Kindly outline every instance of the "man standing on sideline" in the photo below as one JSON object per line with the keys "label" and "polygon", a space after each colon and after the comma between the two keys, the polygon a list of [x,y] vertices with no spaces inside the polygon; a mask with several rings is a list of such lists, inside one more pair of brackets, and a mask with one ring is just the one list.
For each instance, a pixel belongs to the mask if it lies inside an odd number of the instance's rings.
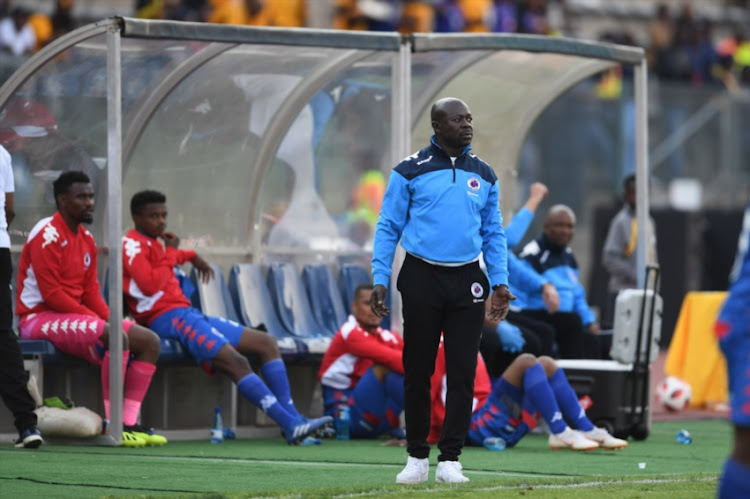
{"label": "man standing on sideline", "polygon": [[[636,215],[636,175],[630,175],[624,179],[624,204],[622,208],[611,221],[602,252],[602,263],[610,275],[608,286],[608,297],[604,314],[601,322],[605,329],[613,328],[616,297],[621,290],[638,287],[637,281],[638,273],[645,269],[637,269],[636,252],[636,247],[639,234]],[[655,221],[649,216],[649,242],[646,255],[648,264],[657,264]]]}
{"label": "man standing on sideline", "polygon": [[[420,483],[427,480],[429,468],[430,381],[442,332],[446,351],[447,390],[445,422],[438,446],[440,450],[435,478],[437,482],[457,483],[469,481],[462,473],[458,459],[469,427],[472,411],[474,377],[480,338],[485,315],[485,301],[492,291],[490,317],[503,320],[514,297],[508,288],[507,250],[499,204],[499,187],[497,177],[489,165],[470,152],[473,135],[472,115],[467,105],[457,98],[444,98],[434,103],[431,109],[431,120],[434,133],[428,146],[400,162],[391,173],[375,232],[372,266],[374,287],[371,297],[371,308],[380,318],[390,313],[385,301],[396,247],[399,241],[407,253],[396,284],[403,301],[404,339],[403,361],[405,373],[404,390],[408,461],[406,466],[396,479],[396,483]],[[482,251],[490,281],[480,267],[479,260]]]}
{"label": "man standing on sideline", "polygon": [[28,390],[28,375],[24,369],[23,360],[12,325],[13,318],[11,288],[12,264],[10,250],[10,240],[7,228],[14,218],[14,180],[10,155],[4,147],[0,145],[0,394],[5,404],[14,416],[14,422],[20,436],[14,445],[19,448],[38,448],[43,442],[41,434],[37,427],[37,417],[34,411],[36,405]]}
{"label": "man standing on sideline", "polygon": [[715,325],[715,332],[727,362],[731,410],[731,420],[734,426],[734,446],[730,456],[725,463],[718,490],[719,499],[750,497],[750,320],[750,255],[750,203],[745,210],[742,232],[739,239],[738,250],[731,276],[732,285]]}

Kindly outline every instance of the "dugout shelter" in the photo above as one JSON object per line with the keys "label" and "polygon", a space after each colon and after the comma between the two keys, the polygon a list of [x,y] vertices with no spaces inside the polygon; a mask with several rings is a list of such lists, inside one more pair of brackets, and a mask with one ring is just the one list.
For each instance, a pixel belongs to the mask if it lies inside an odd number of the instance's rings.
{"label": "dugout shelter", "polygon": [[[93,232],[102,251],[100,276],[109,273],[109,300],[113,322],[122,316],[120,236],[131,226],[128,199],[137,191],[151,187],[168,195],[169,229],[227,273],[234,263],[249,262],[266,265],[276,262],[347,264],[369,265],[372,214],[393,165],[426,144],[431,132],[428,110],[435,99],[452,95],[467,101],[475,117],[474,151],[494,167],[501,183],[503,209],[507,216],[524,193],[517,192],[518,161],[531,127],[548,106],[576,84],[620,64],[632,69],[635,107],[635,149],[639,224],[644,227],[648,211],[647,176],[646,62],[643,49],[573,39],[501,34],[411,34],[268,28],[144,20],[115,17],[85,26],[56,40],[32,57],[0,89],[0,139],[13,154],[17,216],[12,227],[12,248],[16,261],[25,237],[35,222],[55,211],[51,183],[63,170],[82,169],[92,178],[98,198]],[[120,341],[112,334],[112,434],[119,434]],[[399,330],[399,306],[395,300],[392,328]],[[638,261],[645,267],[645,246],[639,238]]]}

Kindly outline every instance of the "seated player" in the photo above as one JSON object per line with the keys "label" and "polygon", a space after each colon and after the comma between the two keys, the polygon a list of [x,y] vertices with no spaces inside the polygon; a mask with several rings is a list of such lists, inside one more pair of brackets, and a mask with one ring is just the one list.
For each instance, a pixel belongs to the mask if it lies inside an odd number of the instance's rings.
{"label": "seated player", "polygon": [[[173,268],[190,260],[203,281],[207,281],[214,276],[211,266],[193,250],[179,250],[179,237],[166,231],[167,221],[166,195],[156,191],[146,190],[136,193],[131,200],[131,213],[135,226],[123,238],[123,287],[130,312],[139,324],[147,325],[163,338],[176,339],[208,372],[221,371],[236,383],[241,394],[261,409],[279,424],[288,444],[298,444],[307,436],[321,431],[333,421],[330,416],[310,420],[299,414],[292,399],[286,369],[274,337],[262,331],[249,328],[223,318],[207,316],[191,306],[189,301],[183,294]],[[258,356],[264,381],[252,371],[247,358],[249,354]]]}
{"label": "seated player", "polygon": [[400,427],[400,417],[404,403],[402,354],[403,342],[400,337],[380,327],[380,319],[372,312],[370,301],[373,285],[363,284],[355,289],[352,306],[352,314],[337,332],[323,358],[318,377],[321,383],[326,414],[334,415],[337,406],[342,403],[350,405],[350,435],[354,438],[374,438],[387,433],[402,439],[406,437]]}
{"label": "seated player", "polygon": [[[21,339],[44,339],[53,343],[59,350],[100,366],[104,405],[106,419],[110,417],[110,397],[109,308],[102,297],[97,276],[97,247],[92,234],[81,225],[93,223],[94,193],[89,177],[81,171],[70,171],[60,175],[52,186],[58,210],[53,216],[40,220],[31,231],[23,248],[19,266],[16,312],[20,317],[18,325]],[[137,424],[138,414],[155,370],[160,351],[159,337],[152,331],[124,319],[123,324],[123,375],[124,385],[122,445],[130,447],[165,444],[167,439]]]}
{"label": "seated player", "polygon": [[[550,429],[548,441],[550,449],[567,448],[578,451],[592,450],[600,447],[608,449],[619,449],[627,446],[627,441],[611,436],[605,429],[595,427],[587,417],[575,393],[569,384],[562,369],[558,368],[553,359],[545,356],[537,358],[529,354],[521,354],[511,364],[495,384],[491,385],[483,360],[478,356],[474,389],[475,401],[471,424],[467,438],[471,445],[481,446],[487,437],[502,437],[508,447],[512,447],[537,424],[533,414],[538,411]],[[445,413],[445,357],[443,345],[441,341],[431,384],[432,410],[429,442],[434,443],[439,440]]]}

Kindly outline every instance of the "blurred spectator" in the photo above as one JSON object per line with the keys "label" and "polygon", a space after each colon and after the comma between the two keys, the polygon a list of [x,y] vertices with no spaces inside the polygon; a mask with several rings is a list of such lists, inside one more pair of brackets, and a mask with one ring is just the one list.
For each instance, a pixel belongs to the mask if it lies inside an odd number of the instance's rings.
{"label": "blurred spectator", "polygon": [[225,24],[240,25],[269,26],[298,27],[305,26],[305,0],[208,0],[210,8],[207,18],[208,22]]}
{"label": "blurred spectator", "polygon": [[21,8],[14,8],[10,16],[0,20],[0,50],[5,50],[10,52],[14,55],[19,56],[31,54],[35,50],[36,44],[36,37],[33,27],[28,23],[29,17],[29,13],[25,10]]}
{"label": "blurred spectator", "polygon": [[689,38],[689,35],[694,29],[696,21],[694,15],[691,3],[685,3],[682,7],[679,15],[675,22],[675,36],[680,36],[686,39]]}
{"label": "blurred spectator", "polygon": [[265,0],[271,10],[271,25],[279,27],[305,27],[307,16],[306,0]]}
{"label": "blurred spectator", "polygon": [[714,65],[718,63],[718,55],[711,42],[711,37],[712,25],[709,21],[703,20],[697,24],[691,35],[688,51],[691,62],[691,82],[695,85],[700,86],[704,84],[712,83],[716,82],[713,72]]}
{"label": "blurred spectator", "polygon": [[75,23],[72,15],[72,11],[74,4],[74,0],[57,0],[55,10],[51,18],[53,32],[52,39],[55,39],[75,29]]}
{"label": "blurred spectator", "polygon": [[[636,180],[635,175],[628,175],[623,182],[623,195],[624,203],[621,209],[610,222],[605,242],[602,251],[602,263],[609,274],[608,291],[608,297],[605,309],[602,314],[602,327],[608,329],[613,327],[616,298],[621,290],[638,288],[638,275],[641,270],[637,266],[636,248],[639,237],[642,237],[643,229],[639,231],[636,215]],[[648,245],[646,249],[646,258],[647,264],[654,264],[658,263],[655,223],[653,219],[649,214],[647,230],[649,234]]]}
{"label": "blurred spectator", "polygon": [[517,31],[518,25],[518,10],[516,6],[516,2],[512,0],[494,0],[493,11],[494,9],[494,32],[513,33]]}
{"label": "blurred spectator", "polygon": [[746,87],[750,88],[750,65],[748,66],[744,66],[741,71],[739,80],[740,84]]}
{"label": "blurred spectator", "polygon": [[493,16],[492,0],[458,0],[458,4],[463,12],[465,23],[464,32],[489,32],[494,24],[492,20]]}
{"label": "blurred spectator", "polygon": [[140,18],[151,19],[163,19],[185,21],[205,21],[206,0],[138,0],[136,7],[136,16]]}
{"label": "blurred spectator", "polygon": [[734,64],[734,58],[730,53],[725,55],[719,55],[718,62],[714,70],[714,73],[716,77],[722,84],[729,93],[736,94],[741,92],[740,82],[739,81],[733,70]]}
{"label": "blurred spectator", "polygon": [[425,32],[429,32],[433,31],[434,19],[434,10],[430,2],[419,0],[406,0],[403,5],[403,9],[398,28],[399,32],[404,33]]}
{"label": "blurred spectator", "polygon": [[546,14],[549,30],[548,34],[555,36],[569,36],[572,32],[572,28],[570,20],[570,14],[568,10],[566,0],[550,0],[547,5],[547,10]]}
{"label": "blurred spectator", "polygon": [[237,25],[245,24],[248,16],[245,6],[244,0],[208,0],[210,8],[207,21],[211,23],[215,23]]}
{"label": "blurred spectator", "polygon": [[657,61],[668,49],[673,42],[675,30],[674,23],[667,5],[662,3],[657,6],[656,13],[656,19],[650,22],[648,28],[650,43],[647,53],[648,65],[653,68]]}
{"label": "blurred spectator", "polygon": [[548,22],[546,16],[546,0],[525,0],[520,7],[519,18],[519,25],[518,30],[520,33],[545,35],[550,33]]}
{"label": "blurred spectator", "polygon": [[30,15],[28,19],[28,23],[33,29],[36,41],[33,52],[36,52],[45,46],[52,39],[53,33],[53,27],[51,19],[47,15],[37,12]]}
{"label": "blurred spectator", "polygon": [[333,29],[350,30],[367,30],[367,21],[363,13],[357,7],[357,0],[336,0],[334,12],[333,25]]}
{"label": "blurred spectator", "polygon": [[[363,15],[366,21],[367,29],[371,31],[396,31],[399,26],[400,19],[402,16],[402,3],[413,4],[420,4],[425,2],[419,1],[413,2],[409,0],[405,2],[394,0],[357,0],[358,9]],[[414,11],[416,16],[423,15],[418,5],[416,8],[409,7]],[[431,24],[426,30],[431,31]],[[404,4],[403,11],[407,8]]]}
{"label": "blurred spectator", "polygon": [[441,0],[434,6],[435,12],[435,24],[434,31],[441,33],[460,32],[464,31],[466,24],[462,9],[458,5],[457,0]]}

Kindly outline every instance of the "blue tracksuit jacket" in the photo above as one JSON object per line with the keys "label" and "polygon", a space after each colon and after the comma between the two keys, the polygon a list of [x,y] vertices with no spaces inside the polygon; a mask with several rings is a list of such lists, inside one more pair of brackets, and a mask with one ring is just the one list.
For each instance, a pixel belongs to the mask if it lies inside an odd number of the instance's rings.
{"label": "blue tracksuit jacket", "polygon": [[[553,284],[557,289],[560,299],[559,312],[577,312],[581,318],[584,327],[595,321],[595,316],[587,304],[585,290],[578,278],[579,273],[577,263],[570,247],[561,247],[552,243],[544,234],[539,238],[527,244],[521,252],[520,257],[530,264],[536,272],[542,275],[545,281]],[[544,309],[545,305],[540,292],[534,295],[528,294],[525,308],[532,310],[539,310]]]}
{"label": "blue tracksuit jacket", "polygon": [[396,247],[399,240],[406,251],[425,260],[441,263],[465,263],[474,261],[483,251],[491,285],[508,284],[506,240],[499,205],[499,187],[497,177],[489,165],[470,152],[471,146],[466,147],[453,163],[450,158],[435,142],[433,136],[430,145],[401,161],[392,171],[383,201],[375,232],[372,265],[373,283],[388,286]]}

